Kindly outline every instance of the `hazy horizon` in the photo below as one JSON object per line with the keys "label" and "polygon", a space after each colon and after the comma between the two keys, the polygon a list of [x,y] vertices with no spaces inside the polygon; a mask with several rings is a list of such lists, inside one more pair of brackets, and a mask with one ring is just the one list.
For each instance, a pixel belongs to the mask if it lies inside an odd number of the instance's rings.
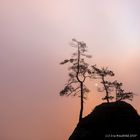
{"label": "hazy horizon", "polygon": [[[115,72],[117,80],[123,82],[124,86],[127,91],[133,91],[136,95],[131,103],[140,114],[140,106],[139,102],[140,98],[140,89],[139,85],[140,81],[139,77],[140,65],[140,25],[140,1],[138,0],[83,0],[20,0],[5,0],[1,2],[0,9],[0,15],[1,19],[0,24],[0,64],[1,68],[0,73],[0,128],[0,140],[65,140],[69,137],[77,123],[79,111],[79,98],[68,97],[60,97],[59,92],[63,87],[68,78],[67,71],[67,66],[60,66],[59,63],[66,58],[70,57],[74,49],[69,44],[72,38],[86,42],[89,54],[93,56],[89,63],[108,67]],[[95,82],[93,80],[93,85],[89,84],[91,91],[85,104],[84,116],[91,112],[94,107],[102,102],[103,93],[97,93],[95,86]]]}

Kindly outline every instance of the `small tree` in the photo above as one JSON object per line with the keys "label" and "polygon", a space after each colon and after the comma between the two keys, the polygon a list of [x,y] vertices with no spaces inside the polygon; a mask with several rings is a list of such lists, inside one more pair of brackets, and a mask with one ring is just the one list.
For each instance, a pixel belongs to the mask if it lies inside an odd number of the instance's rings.
{"label": "small tree", "polygon": [[116,97],[116,101],[119,101],[127,99],[132,101],[134,93],[132,92],[125,92],[122,88],[122,86],[123,84],[116,81],[115,81],[111,84],[114,86],[115,90]]}
{"label": "small tree", "polygon": [[[80,97],[80,106],[79,121],[81,121],[83,114],[83,107],[84,99],[86,99],[86,93],[90,92],[89,91],[85,84],[85,81],[87,77],[90,77],[91,73],[88,67],[89,67],[89,64],[85,62],[85,57],[90,58],[91,58],[91,56],[86,54],[87,50],[87,46],[86,43],[79,41],[75,40],[77,39],[72,39],[72,43],[71,46],[77,49],[75,53],[73,53],[71,58],[70,59],[66,59],[62,62],[60,64],[62,65],[68,63],[70,63],[70,66],[68,70],[70,71],[69,74],[69,79],[64,88],[60,93],[61,96],[65,95],[69,96],[70,95],[76,96],[77,95],[81,96]],[[80,95],[79,94],[80,92]]]}
{"label": "small tree", "polygon": [[96,67],[96,65],[94,65],[93,67],[92,65],[92,70],[91,70],[93,74],[93,77],[99,79],[101,79],[101,83],[103,86],[103,87],[98,89],[98,91],[103,92],[104,90],[106,94],[104,98],[101,99],[106,100],[107,100],[108,104],[110,102],[108,101],[114,98],[114,97],[109,95],[112,91],[112,83],[106,80],[105,81],[105,77],[110,76],[114,76],[114,75],[113,71],[109,70],[108,69],[103,67],[103,68],[100,69]]}

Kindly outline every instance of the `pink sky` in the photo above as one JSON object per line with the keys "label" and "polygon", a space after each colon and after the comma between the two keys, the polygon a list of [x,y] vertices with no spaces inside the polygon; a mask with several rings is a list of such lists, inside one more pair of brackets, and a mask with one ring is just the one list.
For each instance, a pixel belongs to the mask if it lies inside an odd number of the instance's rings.
{"label": "pink sky", "polygon": [[[77,123],[79,111],[79,98],[65,97],[59,97],[59,92],[63,87],[67,79],[67,67],[60,66],[59,62],[71,55],[73,48],[69,47],[70,40],[74,37],[87,43],[89,52],[94,57],[90,61],[91,63],[106,66],[112,69],[116,74],[116,78],[124,83],[125,87],[128,91],[131,90],[137,94],[131,104],[140,112],[139,96],[140,90],[139,86],[140,80],[139,76],[140,66],[140,38],[140,4],[139,0],[71,0],[6,0],[2,0],[0,6],[0,67],[0,136],[0,140],[66,140],[70,135]],[[93,83],[89,85],[92,92],[91,92],[85,105],[85,110],[84,115],[88,114],[96,105],[101,103],[102,95],[97,93],[94,84],[97,82],[93,81]]]}

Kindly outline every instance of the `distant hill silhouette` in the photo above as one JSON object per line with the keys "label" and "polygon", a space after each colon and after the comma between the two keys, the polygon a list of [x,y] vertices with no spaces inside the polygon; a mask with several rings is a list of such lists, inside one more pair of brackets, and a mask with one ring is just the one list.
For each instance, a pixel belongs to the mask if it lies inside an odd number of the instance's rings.
{"label": "distant hill silhouette", "polygon": [[100,105],[96,106],[96,108],[87,116],[80,121],[72,134],[69,139],[70,140],[100,140],[107,139],[105,140],[126,139],[138,139],[140,140],[140,117],[135,109],[129,104],[125,102],[121,101],[120,102],[104,103],[103,103]]}

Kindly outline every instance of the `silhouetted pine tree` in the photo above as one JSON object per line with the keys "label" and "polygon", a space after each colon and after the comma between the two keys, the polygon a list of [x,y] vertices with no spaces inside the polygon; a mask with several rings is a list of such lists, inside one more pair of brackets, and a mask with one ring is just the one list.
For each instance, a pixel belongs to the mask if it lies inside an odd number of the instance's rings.
{"label": "silhouetted pine tree", "polygon": [[89,91],[89,90],[85,84],[85,82],[86,78],[91,77],[91,71],[89,69],[89,64],[85,62],[85,58],[91,58],[91,56],[86,54],[87,50],[87,46],[86,43],[79,41],[75,40],[77,39],[72,39],[72,43],[71,46],[75,48],[76,48],[76,52],[73,53],[70,59],[66,59],[62,62],[59,64],[64,65],[62,64],[70,63],[71,66],[68,68],[69,72],[69,77],[68,81],[65,86],[63,90],[60,93],[61,96],[65,95],[67,96],[71,95],[74,96],[79,95],[80,99],[80,107],[79,122],[82,118],[83,112],[83,107],[84,99],[86,99],[86,93],[90,92]]}
{"label": "silhouetted pine tree", "polygon": [[105,79],[105,77],[110,76],[114,76],[114,75],[113,71],[109,70],[108,69],[103,67],[103,68],[100,69],[96,67],[98,66],[94,65],[92,67],[92,71],[91,69],[93,76],[93,78],[100,79],[101,79],[101,83],[103,86],[103,87],[98,89],[98,91],[103,92],[105,91],[106,95],[103,99],[103,100],[107,100],[108,104],[110,102],[108,101],[114,98],[114,97],[109,95],[112,91],[112,83]]}
{"label": "silhouetted pine tree", "polygon": [[115,80],[112,84],[114,87],[115,88],[116,100],[117,101],[126,100],[124,99],[132,100],[133,98],[134,93],[132,92],[125,92],[122,88],[122,86],[123,84],[116,81]]}

